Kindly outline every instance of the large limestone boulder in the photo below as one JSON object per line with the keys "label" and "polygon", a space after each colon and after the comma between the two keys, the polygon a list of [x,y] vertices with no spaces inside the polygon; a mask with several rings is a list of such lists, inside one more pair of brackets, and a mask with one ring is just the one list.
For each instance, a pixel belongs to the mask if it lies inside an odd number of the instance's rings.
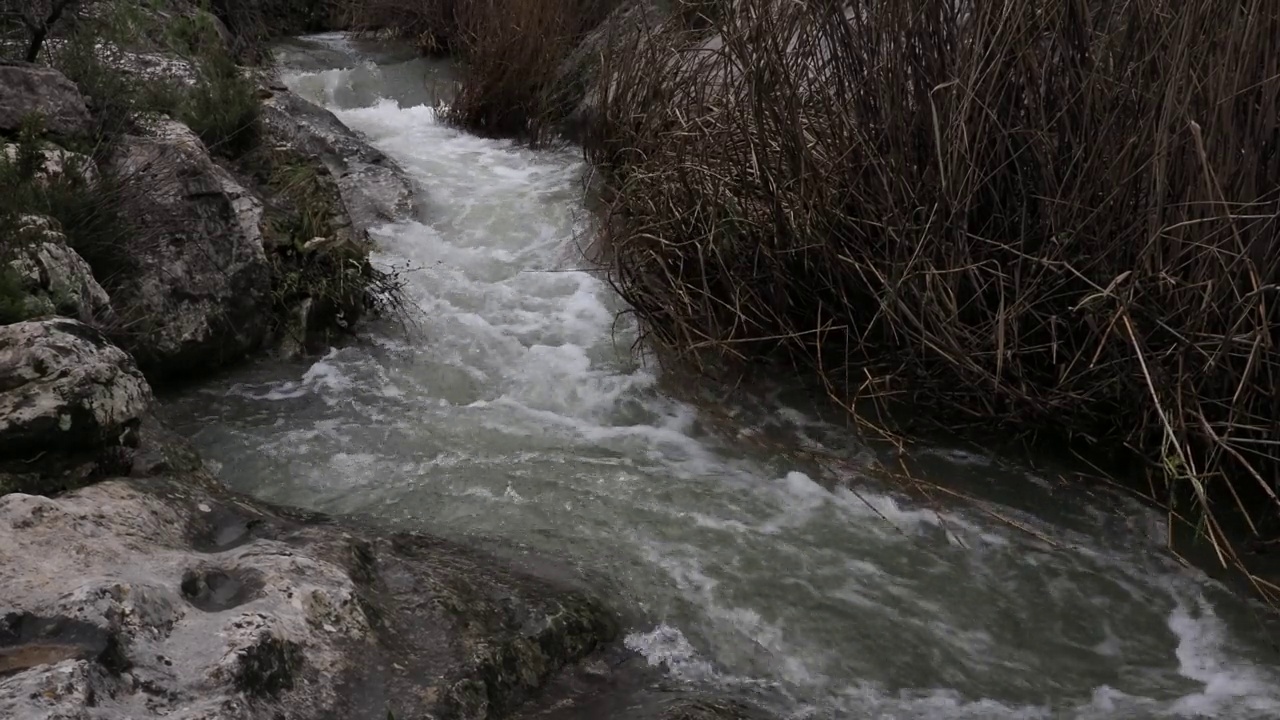
{"label": "large limestone boulder", "polygon": [[313,515],[269,508],[219,490],[195,476],[108,481],[55,498],[16,494],[0,497],[0,705],[0,718],[36,718],[236,720],[325,720],[341,718],[436,718],[483,719],[508,717],[566,669],[611,642],[619,629],[609,613],[592,597],[565,584],[508,567],[489,556],[435,538],[406,534],[383,535]]}
{"label": "large limestone boulder", "polygon": [[58,71],[34,64],[0,61],[0,132],[13,132],[21,128],[27,117],[38,113],[42,118],[45,131],[62,136],[74,136],[88,133],[92,128],[92,122],[84,98],[74,84]]}
{"label": "large limestone boulder", "polygon": [[414,212],[416,192],[403,170],[390,158],[373,147],[330,112],[277,84],[264,88],[270,96],[263,100],[262,119],[269,142],[321,160],[335,179],[346,209],[358,233],[381,223],[401,218]]}
{"label": "large limestone boulder", "polygon": [[26,316],[30,318],[61,315],[77,319],[86,324],[99,327],[111,324],[114,317],[109,296],[95,278],[87,262],[70,247],[56,220],[43,216],[29,216],[18,218],[17,245],[8,264],[23,284],[27,299]]}
{"label": "large limestone boulder", "polygon": [[43,454],[73,454],[121,444],[130,429],[136,427],[152,400],[149,386],[126,353],[110,344],[100,332],[71,319],[55,319],[36,322],[26,322],[0,327],[0,461],[7,459],[33,460]]}
{"label": "large limestone boulder", "polygon": [[139,189],[122,198],[122,210],[130,219],[134,231],[122,240],[138,269],[122,279],[114,297],[116,310],[131,333],[122,341],[149,376],[165,378],[195,374],[241,358],[261,345],[269,324],[271,272],[264,248],[262,202],[229,172],[214,162],[198,137],[183,124],[165,119],[153,122],[145,136],[126,136],[110,161],[112,170],[130,187]]}

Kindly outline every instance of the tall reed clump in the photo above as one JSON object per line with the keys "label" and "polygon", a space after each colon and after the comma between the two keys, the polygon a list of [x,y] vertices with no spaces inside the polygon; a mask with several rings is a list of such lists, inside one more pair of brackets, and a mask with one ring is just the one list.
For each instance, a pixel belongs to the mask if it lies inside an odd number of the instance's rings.
{"label": "tall reed clump", "polygon": [[1158,500],[1192,499],[1195,518],[1231,561],[1219,519],[1236,510],[1260,534],[1280,524],[1280,250],[1280,5],[1268,0],[997,0],[975,3],[952,0],[760,0],[722,3],[695,32],[676,18],[654,34],[614,45],[606,62],[600,118],[586,139],[587,155],[604,174],[610,207],[602,233],[611,280],[638,314],[651,341],[703,364],[784,358],[819,376],[838,400],[852,409],[868,397],[913,399],[952,424],[1079,438],[1101,449],[1129,448],[1149,462]]}
{"label": "tall reed clump", "polygon": [[470,0],[339,0],[345,3],[345,11],[354,29],[367,33],[384,33],[409,40],[427,55],[443,55],[450,51],[458,31],[456,12],[459,7]]}
{"label": "tall reed clump", "polygon": [[457,94],[449,104],[447,118],[460,126],[488,135],[521,137],[535,142],[544,139],[562,113],[557,110],[554,86],[560,63],[569,56],[583,30],[584,10],[587,5],[600,3],[589,0],[472,0],[461,4],[458,13],[459,28],[454,49],[460,60],[460,80]]}
{"label": "tall reed clump", "polygon": [[553,138],[558,126],[578,99],[562,85],[563,67],[584,35],[600,24],[612,9],[622,4],[621,0],[373,0],[353,6],[354,25],[367,30],[382,29],[413,40],[427,54],[450,54],[458,60],[457,92],[445,109],[445,119],[458,126],[488,136],[516,137],[535,145]]}

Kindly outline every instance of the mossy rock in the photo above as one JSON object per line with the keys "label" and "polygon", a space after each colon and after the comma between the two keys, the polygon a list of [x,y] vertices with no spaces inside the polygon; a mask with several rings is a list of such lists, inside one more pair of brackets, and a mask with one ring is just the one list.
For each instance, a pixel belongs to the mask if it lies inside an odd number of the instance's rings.
{"label": "mossy rock", "polygon": [[273,275],[272,288],[276,333],[284,356],[313,353],[349,333],[369,305],[369,292],[385,280],[367,259],[372,246],[366,235],[353,226],[335,178],[322,160],[286,146],[278,146],[260,151],[244,165],[257,182],[266,202],[265,233]]}

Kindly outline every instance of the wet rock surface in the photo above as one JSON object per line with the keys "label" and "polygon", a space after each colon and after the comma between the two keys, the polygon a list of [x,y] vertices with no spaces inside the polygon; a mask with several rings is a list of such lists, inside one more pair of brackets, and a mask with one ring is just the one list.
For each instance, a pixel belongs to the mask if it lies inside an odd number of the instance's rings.
{"label": "wet rock surface", "polygon": [[642,658],[624,649],[614,647],[591,658],[574,672],[562,674],[541,698],[519,713],[519,717],[535,720],[768,720],[772,717],[758,706],[744,700],[695,693],[663,674],[660,668],[650,665]]}
{"label": "wet rock surface", "polygon": [[118,661],[118,647],[109,635],[93,624],[61,618],[49,618],[30,613],[11,613],[0,618],[0,677],[14,674],[39,666],[56,664],[70,660],[91,660],[110,666]]}
{"label": "wet rock surface", "polygon": [[128,442],[128,430],[137,425],[151,402],[151,390],[127,354],[112,345],[100,332],[70,318],[26,322],[0,327],[0,460],[34,458],[44,453],[71,454],[94,451]]}
{"label": "wet rock surface", "polygon": [[10,494],[0,499],[0,619],[0,713],[1,717],[372,718],[393,710],[397,717],[495,718],[515,710],[567,666],[606,646],[617,634],[616,620],[590,595],[500,565],[488,556],[430,536],[371,533],[318,515],[270,508],[220,490],[210,477],[163,477],[104,482],[57,498]]}

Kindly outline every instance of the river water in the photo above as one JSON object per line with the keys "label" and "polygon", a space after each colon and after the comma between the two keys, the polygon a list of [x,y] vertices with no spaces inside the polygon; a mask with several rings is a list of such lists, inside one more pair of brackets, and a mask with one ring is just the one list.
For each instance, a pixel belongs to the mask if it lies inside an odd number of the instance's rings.
{"label": "river water", "polygon": [[671,393],[652,365],[633,352],[636,328],[615,316],[621,303],[582,260],[584,166],[577,150],[535,151],[462,133],[438,123],[432,104],[448,87],[448,68],[383,48],[360,47],[340,35],[322,35],[284,45],[280,54],[288,86],[325,106],[402,165],[422,189],[423,213],[377,228],[378,262],[404,270],[415,323],[374,327],[364,341],[304,365],[263,362],[170,399],[166,411],[190,434],[226,483],[262,498],[455,536],[515,542],[604,577],[614,603],[637,619],[625,642],[680,682],[761,701],[787,718],[1280,718],[1280,670],[1266,613],[1163,552],[1162,519],[1110,494],[1091,495],[993,457],[947,448],[921,449],[914,458],[918,473],[986,499],[984,503],[908,501],[884,478],[882,454],[862,445],[799,393],[768,389],[720,400],[713,392]]}

